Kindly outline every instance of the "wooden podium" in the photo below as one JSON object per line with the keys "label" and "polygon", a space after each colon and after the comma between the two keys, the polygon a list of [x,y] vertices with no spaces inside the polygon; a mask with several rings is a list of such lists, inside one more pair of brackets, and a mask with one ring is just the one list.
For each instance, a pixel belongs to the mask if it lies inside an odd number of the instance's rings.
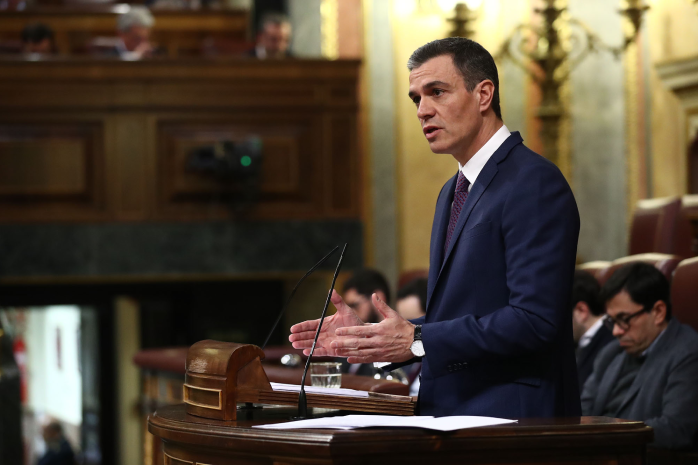
{"label": "wooden podium", "polygon": [[[163,407],[148,417],[148,430],[162,441],[163,457],[156,462],[168,465],[293,464],[382,463],[446,464],[450,463],[491,464],[501,463],[534,464],[544,463],[641,465],[645,463],[646,445],[652,438],[652,429],[641,422],[598,417],[521,420],[517,423],[444,433],[408,428],[376,428],[345,431],[331,430],[269,430],[252,428],[256,425],[288,421],[296,412],[297,394],[273,391],[260,363],[265,354],[256,346],[202,340],[190,348],[187,356],[184,389],[184,404]],[[341,399],[334,396],[308,394],[308,403],[314,416],[362,412],[412,414],[414,407],[411,398],[403,396]],[[243,402],[269,404],[261,408],[239,408]]]}
{"label": "wooden podium", "polygon": [[645,446],[652,438],[652,429],[641,422],[597,417],[527,420],[513,424],[462,430],[450,433],[441,433],[415,429],[377,428],[345,431],[331,430],[276,430],[254,429],[253,425],[286,421],[297,412],[293,407],[275,407],[239,412],[237,421],[214,420],[188,415],[184,405],[163,407],[148,418],[148,430],[163,441],[163,464],[168,465],[192,464],[201,465],[261,464],[393,464],[530,464],[569,464],[640,465],[645,463]]}

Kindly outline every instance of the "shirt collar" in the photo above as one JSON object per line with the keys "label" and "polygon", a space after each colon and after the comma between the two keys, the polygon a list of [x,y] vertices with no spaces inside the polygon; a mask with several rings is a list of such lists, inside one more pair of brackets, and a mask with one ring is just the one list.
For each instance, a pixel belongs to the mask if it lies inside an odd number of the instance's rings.
{"label": "shirt collar", "polygon": [[261,43],[256,45],[255,50],[256,48],[256,54],[258,59],[266,59],[267,57],[267,52],[265,47]]}
{"label": "shirt collar", "polygon": [[656,345],[657,342],[662,336],[666,331],[666,327],[661,333],[659,333],[655,339],[646,350],[642,352],[641,357],[645,357],[650,354]]}
{"label": "shirt collar", "polygon": [[459,165],[459,169],[470,183],[469,189],[474,184],[478,176],[489,159],[511,134],[506,125],[503,125],[476,153],[465,165]]}
{"label": "shirt collar", "polygon": [[578,344],[578,348],[583,348],[587,346],[591,341],[595,335],[599,330],[603,324],[603,319],[599,318],[581,337]]}

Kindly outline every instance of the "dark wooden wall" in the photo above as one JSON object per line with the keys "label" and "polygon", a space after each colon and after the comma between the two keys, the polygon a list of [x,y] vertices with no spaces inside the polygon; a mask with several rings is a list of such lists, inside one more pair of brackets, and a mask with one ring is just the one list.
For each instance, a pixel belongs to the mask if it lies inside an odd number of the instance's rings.
{"label": "dark wooden wall", "polygon": [[361,177],[357,124],[359,108],[357,90],[359,63],[355,61],[314,61],[194,60],[131,62],[56,59],[37,63],[5,58],[0,65],[0,222],[107,222],[190,221],[228,219],[234,214],[223,199],[236,194],[234,189],[186,170],[185,161],[190,148],[228,139],[237,140],[254,134],[261,137],[265,149],[259,202],[248,214],[249,219],[279,220],[360,219]]}

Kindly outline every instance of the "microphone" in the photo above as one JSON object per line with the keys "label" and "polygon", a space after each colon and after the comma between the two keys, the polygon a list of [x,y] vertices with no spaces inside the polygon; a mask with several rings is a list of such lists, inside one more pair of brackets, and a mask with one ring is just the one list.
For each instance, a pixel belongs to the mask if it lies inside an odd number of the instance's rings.
{"label": "microphone", "polygon": [[295,294],[297,290],[303,281],[319,267],[327,261],[334,253],[340,246],[336,246],[317,263],[300,279],[291,292],[275,322],[272,327],[261,348],[263,351],[266,346],[284,314],[291,300]]}
{"label": "microphone", "polygon": [[336,281],[339,271],[340,271],[347,244],[345,243],[338,262],[323,310],[321,316],[315,336],[304,370],[301,381],[298,408],[298,415],[297,419],[303,419],[307,418],[307,400],[305,390],[305,382],[308,370],[324,320],[330,300]]}

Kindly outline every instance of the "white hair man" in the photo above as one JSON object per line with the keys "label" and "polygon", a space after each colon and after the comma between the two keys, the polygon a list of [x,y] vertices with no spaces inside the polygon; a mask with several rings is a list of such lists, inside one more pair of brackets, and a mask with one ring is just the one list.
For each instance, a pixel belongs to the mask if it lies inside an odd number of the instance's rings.
{"label": "white hair man", "polygon": [[150,11],[145,7],[136,5],[130,7],[128,11],[118,17],[117,28],[120,41],[117,47],[121,58],[131,60],[137,60],[151,55],[153,50],[152,44],[150,42],[150,32],[154,24],[154,18]]}

